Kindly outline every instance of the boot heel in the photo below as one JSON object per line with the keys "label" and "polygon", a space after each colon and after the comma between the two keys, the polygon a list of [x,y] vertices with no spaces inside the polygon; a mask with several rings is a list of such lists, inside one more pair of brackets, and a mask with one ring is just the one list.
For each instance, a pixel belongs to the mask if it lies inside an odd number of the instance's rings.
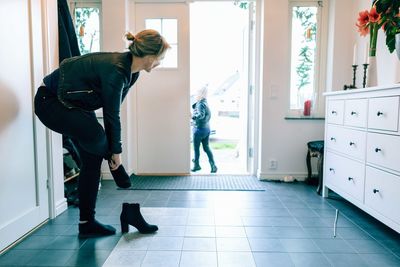
{"label": "boot heel", "polygon": [[129,224],[126,222],[121,220],[120,223],[121,221],[121,231],[122,233],[126,233],[129,232]]}

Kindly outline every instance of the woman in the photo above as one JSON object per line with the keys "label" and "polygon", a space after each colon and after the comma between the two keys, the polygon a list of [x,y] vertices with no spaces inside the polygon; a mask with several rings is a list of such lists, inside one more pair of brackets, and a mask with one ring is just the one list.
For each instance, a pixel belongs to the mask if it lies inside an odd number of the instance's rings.
{"label": "woman", "polygon": [[217,167],[214,161],[213,155],[209,146],[209,142],[210,128],[209,123],[211,116],[211,112],[208,106],[207,99],[207,86],[203,86],[197,93],[196,102],[192,105],[193,111],[192,119],[194,124],[193,131],[194,160],[193,161],[194,165],[191,171],[195,172],[202,169],[199,163],[200,153],[200,144],[203,144],[203,149],[206,153],[208,157],[211,168],[211,173],[217,173]]}
{"label": "woman", "polygon": [[[35,97],[35,112],[44,125],[54,131],[72,138],[78,142],[78,148],[82,162],[78,186],[80,217],[79,226],[79,236],[84,237],[98,236],[115,234],[116,229],[111,226],[102,224],[95,220],[95,206],[100,177],[101,166],[103,159],[108,160],[111,173],[117,185],[123,189],[132,186],[129,177],[121,163],[121,156],[122,150],[120,112],[121,104],[131,86],[137,81],[140,71],[144,70],[148,72],[159,65],[167,50],[170,46],[158,32],[153,30],[145,30],[134,35],[128,32],[125,37],[130,41],[129,52],[117,53],[92,53],[81,56],[65,59],[57,70],[43,79],[44,83],[38,90]],[[138,204],[132,204],[124,203],[121,215],[121,223],[123,232],[127,232],[127,223],[136,227],[140,232],[149,233],[158,230],[157,226],[147,224],[141,215]],[[103,108],[104,127],[98,122],[94,110]]]}

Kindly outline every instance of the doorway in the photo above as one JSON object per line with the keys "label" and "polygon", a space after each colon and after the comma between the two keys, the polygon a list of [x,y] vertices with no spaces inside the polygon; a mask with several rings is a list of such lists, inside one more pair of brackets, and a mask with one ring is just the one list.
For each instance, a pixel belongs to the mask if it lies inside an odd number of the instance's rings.
{"label": "doorway", "polygon": [[[208,89],[207,101],[212,114],[210,122],[210,145],[218,170],[217,174],[249,174],[249,157],[251,157],[251,147],[248,140],[252,140],[249,119],[251,112],[249,104],[251,89],[251,78],[252,46],[254,8],[254,3],[239,4],[234,1],[196,1],[190,4],[190,104],[195,103],[197,91],[206,85]],[[200,165],[202,169],[191,174],[210,174],[210,165],[206,154],[200,147]],[[191,159],[194,159],[193,137],[190,143]]]}

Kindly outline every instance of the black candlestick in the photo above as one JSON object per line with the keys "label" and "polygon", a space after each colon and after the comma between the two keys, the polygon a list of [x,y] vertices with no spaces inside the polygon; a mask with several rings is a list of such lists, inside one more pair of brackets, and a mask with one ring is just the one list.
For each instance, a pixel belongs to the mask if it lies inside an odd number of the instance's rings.
{"label": "black candlestick", "polygon": [[355,86],[356,82],[356,73],[358,65],[352,65],[353,71],[353,84],[349,85],[344,85],[344,90],[350,89],[354,89],[358,87]]}
{"label": "black candlestick", "polygon": [[352,65],[353,71],[353,85],[352,83],[354,89],[355,87],[356,89],[355,83],[356,85],[356,72],[358,65]]}
{"label": "black candlestick", "polygon": [[369,65],[370,64],[367,63],[363,64],[363,88],[367,87],[366,86],[366,85],[367,69]]}

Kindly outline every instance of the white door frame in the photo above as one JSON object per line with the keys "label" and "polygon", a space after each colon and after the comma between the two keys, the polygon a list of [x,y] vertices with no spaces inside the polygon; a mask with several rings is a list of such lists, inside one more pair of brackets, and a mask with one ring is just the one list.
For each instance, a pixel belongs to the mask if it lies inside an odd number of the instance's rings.
{"label": "white door frame", "polygon": [[[263,82],[262,78],[263,60],[262,62],[263,36],[263,28],[264,18],[263,14],[264,6],[264,0],[254,0],[256,5],[255,26],[255,36],[254,43],[255,41],[254,50],[255,58],[254,63],[253,74],[249,73],[249,77],[253,77],[254,83],[252,86],[252,90],[253,96],[252,96],[254,108],[252,109],[253,123],[248,126],[252,128],[248,132],[248,148],[252,147],[252,157],[248,157],[247,167],[249,174],[258,175],[260,171],[259,169],[261,165],[260,160],[261,147],[262,143],[261,134],[261,119],[262,95],[261,86]],[[189,3],[193,2],[210,1],[208,0],[130,0],[132,4],[130,7],[130,11],[135,10],[131,8],[136,3],[178,3],[185,2]],[[232,2],[235,0],[217,0],[220,1],[227,1]]]}
{"label": "white door frame", "polygon": [[[46,158],[44,160],[47,164],[46,169],[47,173],[47,177],[49,201],[49,218],[53,219],[67,209],[67,202],[64,196],[64,190],[63,157],[62,136],[50,130],[41,124],[37,117],[35,117],[38,127],[44,127],[44,130],[40,130],[40,136],[45,136],[45,140]],[[58,8],[57,1],[47,0],[42,0],[42,31],[43,53],[43,67],[41,77],[37,77],[35,89],[42,83],[43,76],[44,76],[50,73],[59,66],[59,60],[58,29]]]}

